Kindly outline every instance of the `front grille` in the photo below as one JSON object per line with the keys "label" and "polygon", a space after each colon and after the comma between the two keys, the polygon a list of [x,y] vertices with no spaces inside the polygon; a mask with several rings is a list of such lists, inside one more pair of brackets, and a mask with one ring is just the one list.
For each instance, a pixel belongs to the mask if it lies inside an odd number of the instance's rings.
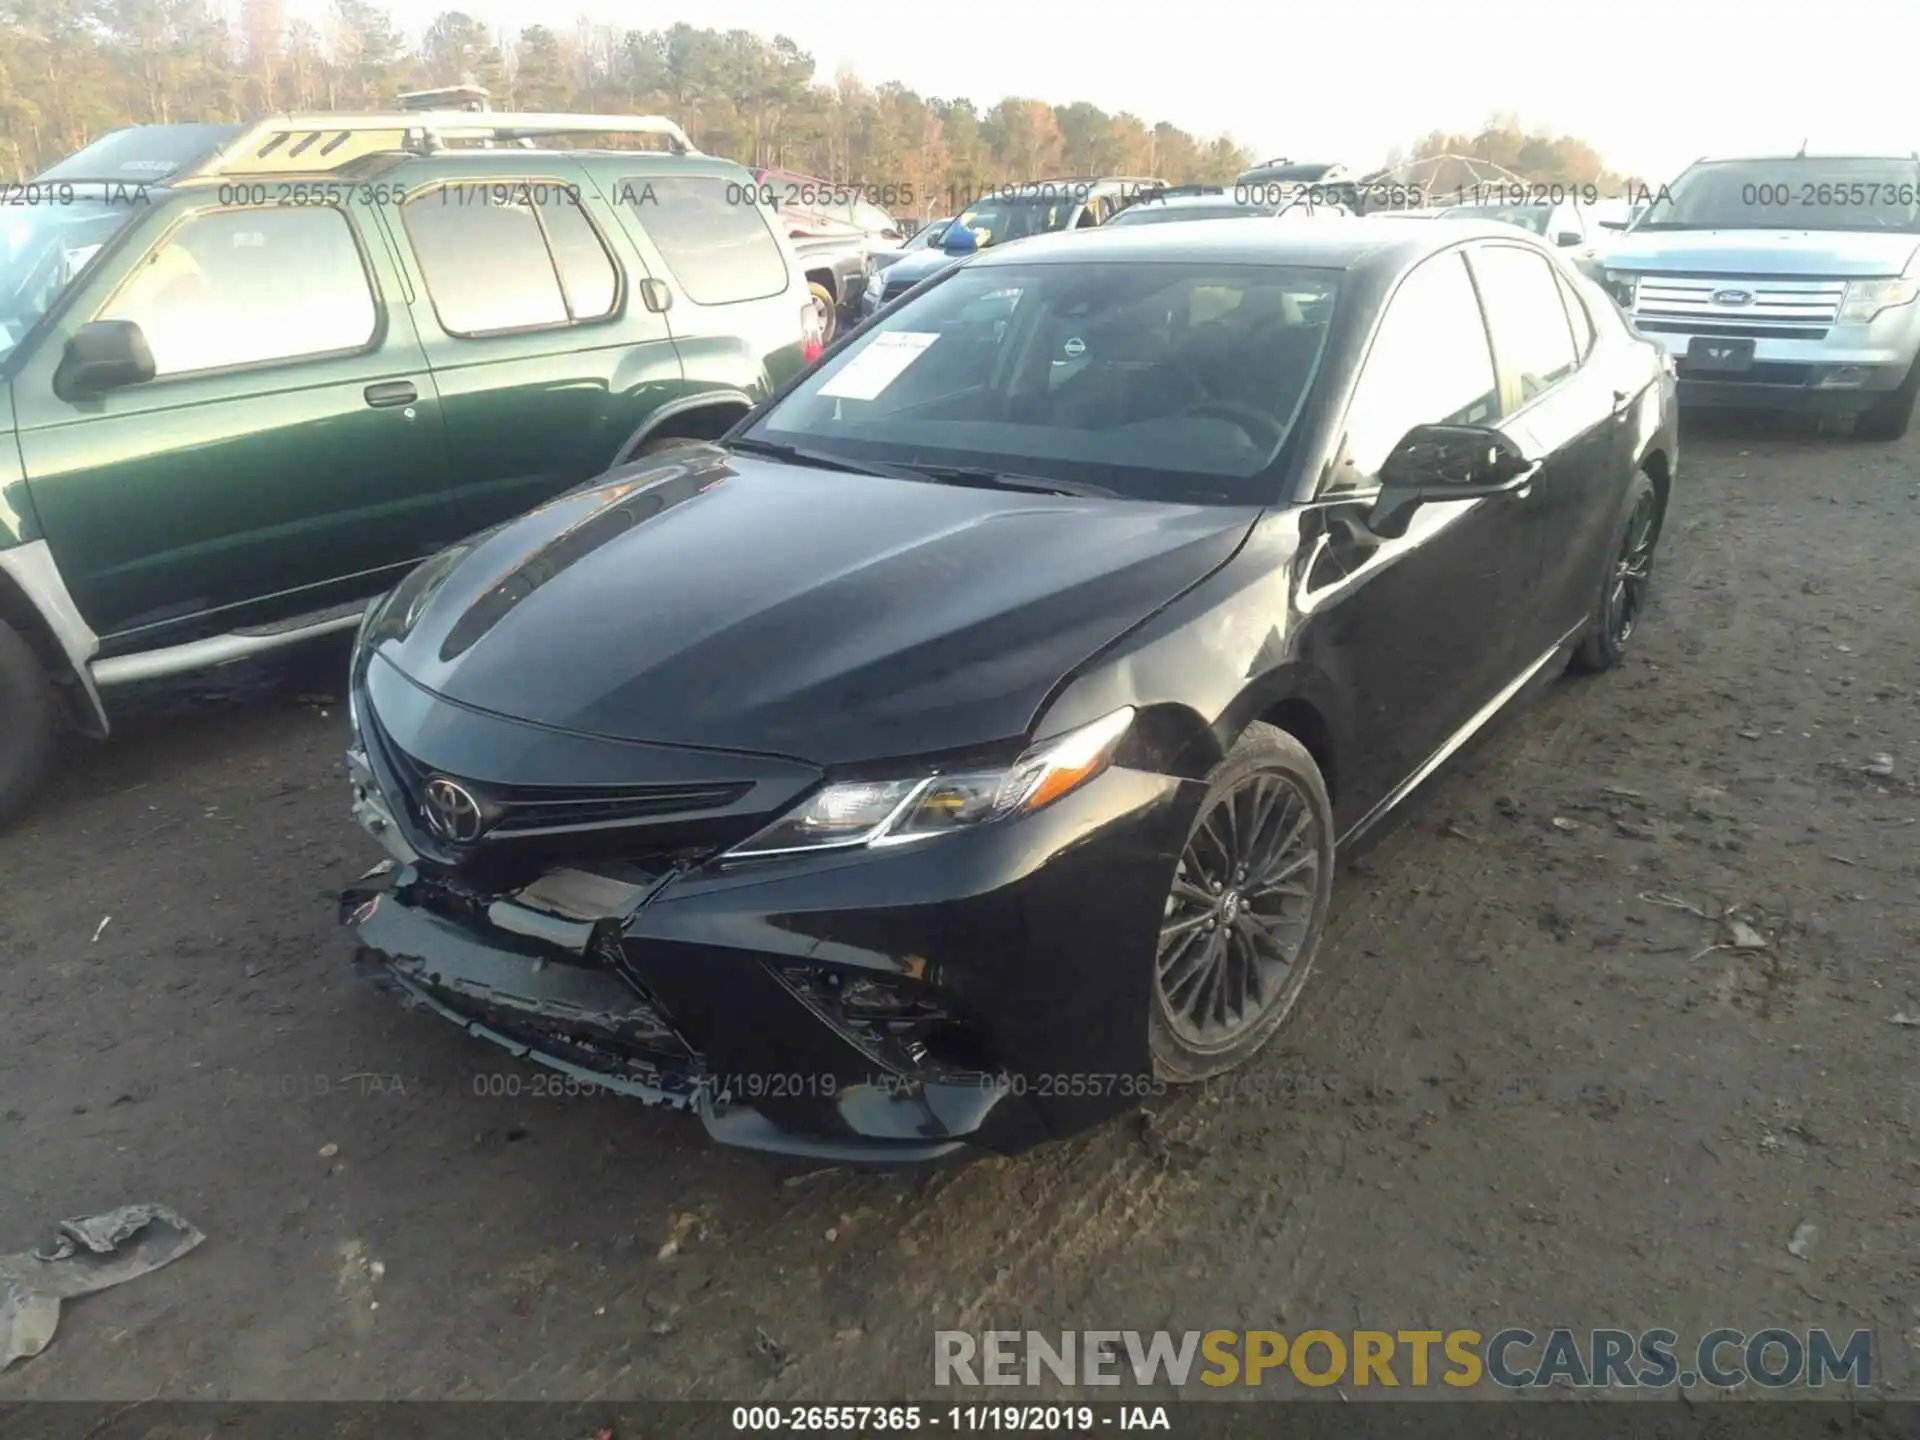
{"label": "front grille", "polygon": [[1677,378],[1719,384],[1743,384],[1806,388],[1812,382],[1814,369],[1812,365],[1787,362],[1757,362],[1747,370],[1736,372],[1696,369],[1682,356],[1676,362]]}
{"label": "front grille", "polygon": [[1640,331],[1654,333],[1676,333],[1747,337],[1761,339],[1817,340],[1828,335],[1828,329],[1801,326],[1695,321],[1671,321],[1636,317],[1634,324]]}
{"label": "front grille", "polygon": [[[1658,322],[1688,322],[1684,328],[1697,333],[1819,339],[1837,319],[1847,289],[1845,280],[1811,280],[1730,276],[1710,277],[1647,274],[1637,277],[1632,315],[1642,329],[1667,328]],[[1732,291],[1753,297],[1741,304],[1716,303],[1713,297]]]}
{"label": "front grille", "polygon": [[[499,785],[453,777],[474,794],[488,820],[488,836],[523,837],[604,829],[680,815],[696,821],[704,815],[733,805],[751,790],[751,782],[591,786],[545,786]],[[422,798],[427,782],[440,772],[402,750],[385,731],[369,707],[363,707],[363,739],[379,750],[388,770],[401,788],[400,799],[413,826],[425,829]]]}
{"label": "front grille", "polygon": [[751,787],[746,783],[696,786],[659,785],[626,787],[484,787],[483,802],[497,807],[499,816],[493,827],[493,834],[527,834],[611,826],[663,816],[720,809],[739,801]]}

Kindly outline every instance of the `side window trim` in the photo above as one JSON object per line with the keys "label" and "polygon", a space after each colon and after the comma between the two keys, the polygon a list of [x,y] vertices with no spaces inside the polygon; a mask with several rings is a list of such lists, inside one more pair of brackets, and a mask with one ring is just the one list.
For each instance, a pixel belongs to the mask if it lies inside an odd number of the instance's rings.
{"label": "side window trim", "polygon": [[387,303],[368,253],[365,239],[344,206],[221,205],[214,203],[182,213],[147,245],[141,256],[91,312],[89,322],[101,318],[137,280],[147,262],[160,253],[164,246],[190,225],[209,216],[248,212],[283,213],[288,210],[320,211],[329,210],[339,214],[346,227],[373,310],[374,322],[369,338],[360,345],[160,374],[136,388],[139,394],[180,381],[219,378],[371,354],[383,348],[391,328]]}
{"label": "side window trim", "polygon": [[1424,268],[1449,257],[1465,271],[1480,316],[1482,337],[1494,375],[1496,412],[1489,423],[1503,425],[1508,416],[1505,392],[1478,282],[1465,258],[1468,246],[1462,242],[1428,256],[1402,276],[1381,303],[1355,371],[1355,382],[1345,398],[1334,434],[1340,437],[1313,488],[1309,503],[1336,497],[1341,503],[1363,499],[1379,492],[1379,484],[1349,491],[1331,491],[1332,478],[1349,450],[1354,401],[1359,398],[1370,360],[1393,307],[1408,282]]}
{"label": "side window trim", "polygon": [[496,186],[549,187],[583,197],[587,188],[578,181],[518,176],[439,180],[427,183],[409,192],[399,208],[400,224],[429,305],[441,330],[451,339],[466,341],[549,333],[613,323],[623,315],[626,292],[625,273],[612,247],[579,200],[574,202],[613,270],[615,278],[614,304],[606,313],[583,320],[575,318],[575,308],[541,205],[532,201],[528,203],[567,318],[553,322],[478,330],[461,330],[449,325],[434,295],[432,279],[407,221],[407,209],[417,201],[456,189],[485,189]]}
{"label": "side window trim", "polygon": [[1492,317],[1489,313],[1482,279],[1473,261],[1478,255],[1495,250],[1518,251],[1545,265],[1557,289],[1563,282],[1552,257],[1530,247],[1499,240],[1483,240],[1470,243],[1465,249],[1468,256],[1468,268],[1480,306],[1494,361],[1503,422],[1560,393],[1577,376],[1583,361],[1564,302],[1558,310],[1575,362],[1568,372],[1530,398],[1521,395],[1518,375],[1503,356]]}

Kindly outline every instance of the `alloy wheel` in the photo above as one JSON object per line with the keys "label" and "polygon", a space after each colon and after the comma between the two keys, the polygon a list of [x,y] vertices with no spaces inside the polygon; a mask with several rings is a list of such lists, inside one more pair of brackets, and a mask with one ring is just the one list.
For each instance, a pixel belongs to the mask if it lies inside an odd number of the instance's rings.
{"label": "alloy wheel", "polygon": [[1217,800],[1183,851],[1166,905],[1156,959],[1156,995],[1170,1026],[1184,1043],[1207,1052],[1231,1047],[1277,1006],[1286,1007],[1305,978],[1306,967],[1297,963],[1312,931],[1321,847],[1316,816],[1305,794],[1285,776],[1263,770],[1247,776]]}
{"label": "alloy wheel", "polygon": [[1615,566],[1607,600],[1606,631],[1616,648],[1624,645],[1635,629],[1643,609],[1651,579],[1658,507],[1655,495],[1650,491],[1642,495],[1629,519]]}

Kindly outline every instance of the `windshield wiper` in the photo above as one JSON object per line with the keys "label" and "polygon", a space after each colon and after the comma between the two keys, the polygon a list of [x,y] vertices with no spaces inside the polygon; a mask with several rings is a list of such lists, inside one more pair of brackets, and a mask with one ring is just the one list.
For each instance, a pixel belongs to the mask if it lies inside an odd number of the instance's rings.
{"label": "windshield wiper", "polygon": [[889,478],[901,478],[907,473],[898,468],[863,463],[784,443],[744,437],[725,442],[725,448],[791,463],[844,472]]}
{"label": "windshield wiper", "polygon": [[1052,479],[998,471],[983,467],[911,465],[902,469],[935,482],[1023,492],[1092,498],[1121,498],[1117,491],[1087,483]]}

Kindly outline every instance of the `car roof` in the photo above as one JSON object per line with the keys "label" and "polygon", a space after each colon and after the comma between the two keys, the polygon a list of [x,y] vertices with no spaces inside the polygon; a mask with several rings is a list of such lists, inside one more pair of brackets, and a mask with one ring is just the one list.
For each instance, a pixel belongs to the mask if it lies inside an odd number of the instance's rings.
{"label": "car roof", "polygon": [[1798,161],[1862,160],[1920,164],[1920,154],[1888,152],[1836,152],[1801,152],[1793,154],[1734,154],[1701,156],[1694,164],[1762,163],[1767,164],[1788,164]]}
{"label": "car roof", "polygon": [[1199,194],[1191,193],[1164,196],[1144,195],[1132,206],[1127,207],[1129,212],[1137,208],[1167,209],[1232,206],[1257,214],[1276,208],[1273,202],[1238,199],[1230,190],[1223,189],[1210,193]]}
{"label": "car roof", "polygon": [[1444,225],[1379,216],[1367,218],[1336,216],[1310,226],[1275,226],[1266,215],[1245,218],[1183,222],[1146,226],[1102,226],[1035,237],[980,251],[968,265],[1010,265],[1111,260],[1223,263],[1256,263],[1345,270],[1401,270],[1427,255],[1470,238],[1525,242],[1527,233],[1505,224],[1451,220]]}

